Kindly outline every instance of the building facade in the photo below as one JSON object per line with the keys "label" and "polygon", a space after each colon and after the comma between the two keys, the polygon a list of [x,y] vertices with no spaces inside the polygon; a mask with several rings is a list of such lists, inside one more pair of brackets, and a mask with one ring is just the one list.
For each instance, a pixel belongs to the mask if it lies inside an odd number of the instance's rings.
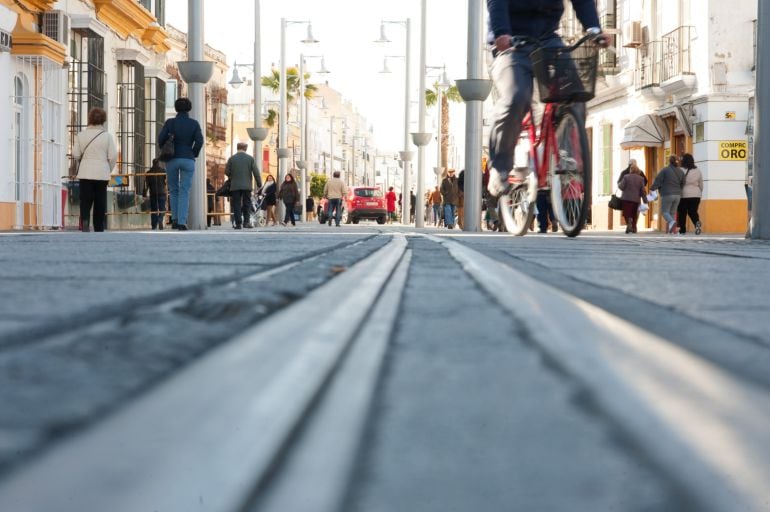
{"label": "building facade", "polygon": [[127,227],[140,222],[134,214],[139,212],[144,181],[140,175],[149,168],[154,152],[154,135],[165,116],[165,84],[168,76],[164,69],[163,55],[169,50],[164,23],[164,0],[106,0],[82,1],[1,0],[0,5],[0,22],[4,34],[11,26],[9,51],[0,50],[0,117],[13,119],[11,137],[0,137],[0,153],[12,155],[12,166],[0,169],[0,229],[52,229],[78,226],[79,197],[77,181],[69,179],[75,168],[70,155],[75,135],[87,125],[88,111],[94,107],[104,108],[108,115],[107,128],[115,137],[118,150],[117,178],[111,181],[108,194],[108,227]]}
{"label": "building facade", "polygon": [[[748,221],[747,199],[745,188],[750,161],[749,127],[752,114],[756,44],[755,29],[758,2],[751,0],[735,0],[729,4],[714,0],[597,0],[603,27],[612,33],[617,54],[605,51],[600,54],[600,74],[596,98],[589,103],[587,125],[593,161],[594,191],[591,224],[600,229],[620,227],[619,214],[605,206],[615,190],[617,178],[631,158],[635,159],[651,181],[666,163],[670,154],[692,153],[705,181],[700,211],[705,233],[745,233]],[[662,218],[654,204],[645,222],[650,229],[663,229]],[[581,29],[568,12],[562,31],[568,37]]]}

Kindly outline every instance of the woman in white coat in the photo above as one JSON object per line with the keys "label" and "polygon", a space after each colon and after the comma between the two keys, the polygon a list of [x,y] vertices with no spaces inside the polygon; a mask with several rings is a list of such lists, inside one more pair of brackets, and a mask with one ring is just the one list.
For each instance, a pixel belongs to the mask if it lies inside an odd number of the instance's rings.
{"label": "woman in white coat", "polygon": [[77,174],[80,190],[80,215],[82,231],[90,231],[91,217],[91,211],[93,206],[93,223],[94,231],[99,232],[104,231],[106,214],[107,186],[109,182],[111,172],[116,165],[117,153],[115,142],[104,126],[107,118],[106,111],[98,107],[90,109],[88,117],[88,126],[76,136],[73,148],[73,158],[80,161]]}

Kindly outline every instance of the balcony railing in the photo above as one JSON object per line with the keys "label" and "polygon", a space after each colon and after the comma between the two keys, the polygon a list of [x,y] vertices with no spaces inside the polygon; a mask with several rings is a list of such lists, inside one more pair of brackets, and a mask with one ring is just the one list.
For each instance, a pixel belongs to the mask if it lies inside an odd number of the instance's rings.
{"label": "balcony railing", "polygon": [[687,26],[682,26],[667,34],[662,37],[661,81],[664,82],[682,75],[689,75],[694,74],[691,65],[691,44],[693,27]]}
{"label": "balcony railing", "polygon": [[661,81],[661,59],[662,41],[653,41],[639,47],[637,54],[637,62],[635,74],[635,89],[638,90],[659,86]]}

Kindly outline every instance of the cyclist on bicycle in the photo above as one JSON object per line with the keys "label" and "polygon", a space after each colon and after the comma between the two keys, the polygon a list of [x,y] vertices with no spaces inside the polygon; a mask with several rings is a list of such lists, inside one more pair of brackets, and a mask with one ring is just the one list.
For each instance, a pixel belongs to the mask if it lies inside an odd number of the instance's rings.
{"label": "cyclist on bicycle", "polygon": [[[490,162],[490,172],[488,190],[492,196],[498,197],[509,189],[508,176],[513,167],[514,150],[521,131],[523,121],[532,104],[533,90],[533,74],[530,54],[536,47],[532,40],[537,40],[540,46],[549,48],[565,46],[556,32],[564,10],[564,0],[487,0],[490,44],[494,58],[491,74],[499,96],[495,106],[489,144]],[[595,43],[606,48],[611,40],[602,32],[594,0],[571,0],[578,18],[587,32],[596,35]]]}

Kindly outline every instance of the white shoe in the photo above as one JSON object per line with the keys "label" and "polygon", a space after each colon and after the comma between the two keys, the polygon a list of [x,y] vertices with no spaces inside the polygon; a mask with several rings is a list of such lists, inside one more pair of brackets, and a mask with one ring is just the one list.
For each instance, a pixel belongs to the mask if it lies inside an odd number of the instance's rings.
{"label": "white shoe", "polygon": [[509,190],[511,185],[508,179],[508,173],[502,173],[493,168],[489,168],[489,180],[487,188],[489,193],[494,197],[498,197],[505,194]]}

